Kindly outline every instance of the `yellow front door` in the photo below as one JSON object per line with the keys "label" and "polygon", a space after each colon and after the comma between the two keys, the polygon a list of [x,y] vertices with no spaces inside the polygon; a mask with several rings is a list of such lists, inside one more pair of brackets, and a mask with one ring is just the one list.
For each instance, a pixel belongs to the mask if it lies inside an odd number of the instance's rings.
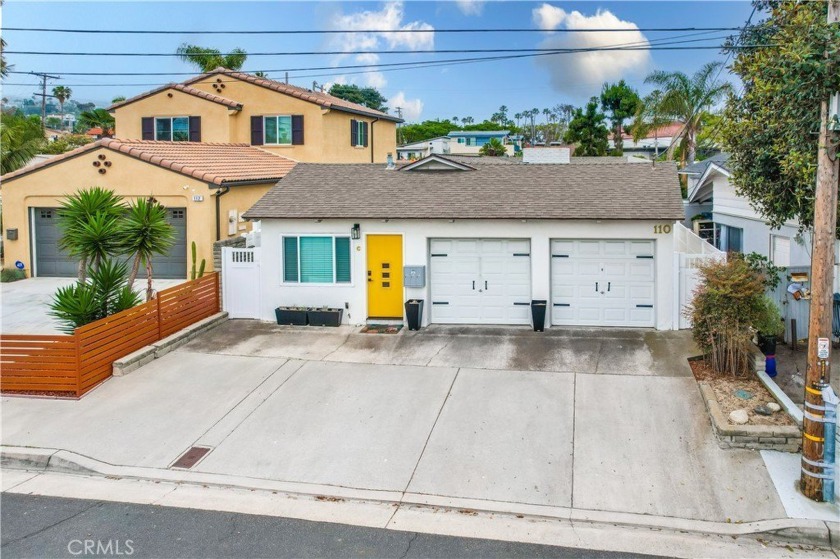
{"label": "yellow front door", "polygon": [[403,285],[402,270],[403,266],[402,243],[402,235],[367,235],[367,254],[368,318],[382,318],[403,319]]}

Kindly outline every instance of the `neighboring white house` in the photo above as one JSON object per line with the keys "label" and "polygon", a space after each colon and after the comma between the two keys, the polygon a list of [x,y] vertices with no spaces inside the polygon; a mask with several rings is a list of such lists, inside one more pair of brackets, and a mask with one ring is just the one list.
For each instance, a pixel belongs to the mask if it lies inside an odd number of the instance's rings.
{"label": "neighboring white house", "polygon": [[325,306],[344,309],[344,323],[357,325],[389,319],[403,320],[405,301],[413,297],[425,300],[423,323],[526,325],[531,322],[531,300],[547,300],[546,325],[677,328],[679,311],[674,225],[684,217],[675,165],[601,164],[494,164],[497,158],[451,159],[436,154],[404,166],[301,163],[245,213],[246,219],[261,220],[258,318],[273,320],[276,306]]}
{"label": "neighboring white house", "polygon": [[450,137],[446,136],[441,136],[427,140],[401,145],[397,147],[397,160],[407,160],[420,159],[434,153],[439,154],[449,154]]}
{"label": "neighboring white house", "polygon": [[505,130],[503,131],[453,131],[448,134],[450,140],[449,153],[453,155],[479,155],[482,147],[493,139],[499,140],[505,147],[508,156],[514,156],[518,148],[517,144],[511,140],[510,131]]}
{"label": "neighboring white house", "polygon": [[811,239],[807,232],[800,233],[798,223],[789,222],[778,229],[771,229],[746,198],[737,195],[730,181],[731,174],[727,164],[729,158],[728,154],[723,153],[686,167],[679,172],[688,177],[688,196],[686,204],[686,226],[718,248],[727,252],[758,253],[767,257],[778,266],[791,267],[810,266]]}

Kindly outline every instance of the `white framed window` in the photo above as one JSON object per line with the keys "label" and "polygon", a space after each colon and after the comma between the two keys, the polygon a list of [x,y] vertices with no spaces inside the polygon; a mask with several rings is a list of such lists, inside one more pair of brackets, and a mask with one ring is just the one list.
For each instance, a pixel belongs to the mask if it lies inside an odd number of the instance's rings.
{"label": "white framed window", "polygon": [[189,141],[189,117],[186,116],[182,117],[155,117],[155,140],[160,141]]}
{"label": "white framed window", "polygon": [[790,265],[791,239],[789,237],[777,235],[771,235],[770,240],[770,259],[776,266],[783,267],[789,267]]}
{"label": "white framed window", "polygon": [[266,145],[292,145],[292,119],[291,115],[276,115],[274,116],[265,116],[263,129],[264,131],[264,136],[263,140]]}
{"label": "white framed window", "polygon": [[351,284],[351,245],[349,236],[312,235],[291,235],[282,237],[283,283],[300,284]]}
{"label": "white framed window", "polygon": [[367,143],[367,123],[364,121],[355,121],[356,133],[355,137],[356,139],[356,147],[364,147]]}

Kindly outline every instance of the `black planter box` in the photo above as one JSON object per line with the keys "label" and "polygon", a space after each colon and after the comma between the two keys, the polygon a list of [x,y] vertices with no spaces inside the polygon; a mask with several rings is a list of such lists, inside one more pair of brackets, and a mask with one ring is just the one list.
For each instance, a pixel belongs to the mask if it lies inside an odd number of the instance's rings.
{"label": "black planter box", "polygon": [[296,325],[305,326],[307,323],[307,310],[294,308],[279,307],[275,309],[276,320],[279,325]]}
{"label": "black planter box", "polygon": [[424,299],[410,299],[405,304],[405,308],[408,325],[408,329],[416,331],[420,329],[422,324],[423,309],[424,303]]}
{"label": "black planter box", "polygon": [[536,332],[543,332],[544,328],[546,311],[547,304],[547,300],[531,300],[531,307],[533,326],[533,330]]}
{"label": "black planter box", "polygon": [[764,335],[759,333],[757,337],[758,341],[758,346],[761,351],[765,356],[772,355],[776,355],[777,337],[773,335]]}
{"label": "black planter box", "polygon": [[327,326],[336,327],[341,324],[343,313],[343,309],[337,308],[330,308],[326,309],[311,309],[307,311],[307,317],[309,325],[314,326]]}

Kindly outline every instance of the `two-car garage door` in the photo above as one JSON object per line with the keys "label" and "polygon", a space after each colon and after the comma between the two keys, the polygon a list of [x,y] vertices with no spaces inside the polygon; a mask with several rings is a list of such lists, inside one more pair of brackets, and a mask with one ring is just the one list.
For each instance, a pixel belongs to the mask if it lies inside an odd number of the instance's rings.
{"label": "two-car garage door", "polygon": [[[58,248],[58,241],[62,234],[58,224],[58,208],[33,208],[33,222],[35,235],[33,256],[35,264],[34,274],[41,277],[76,277],[78,261]],[[176,239],[168,254],[153,257],[154,277],[164,279],[185,279],[187,272],[186,224],[186,208],[167,208],[167,222],[174,227]]]}
{"label": "two-car garage door", "polygon": [[567,325],[655,327],[655,258],[653,241],[603,240],[553,240],[551,244],[552,308],[552,325]]}
{"label": "two-car garage door", "polygon": [[[551,324],[571,326],[655,327],[655,242],[646,240],[558,240],[551,240],[550,291]],[[526,239],[431,239],[430,247],[431,321],[435,323],[464,324],[531,324],[530,308],[532,279],[530,241]]]}

